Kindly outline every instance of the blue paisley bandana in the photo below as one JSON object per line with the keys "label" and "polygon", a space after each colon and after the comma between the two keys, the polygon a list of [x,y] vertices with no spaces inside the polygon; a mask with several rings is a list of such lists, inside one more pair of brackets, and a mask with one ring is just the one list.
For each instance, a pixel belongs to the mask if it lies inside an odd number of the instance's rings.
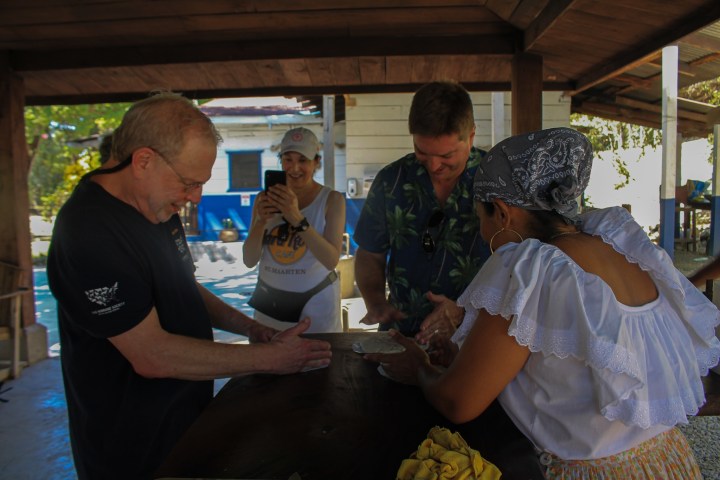
{"label": "blue paisley bandana", "polygon": [[509,205],[535,210],[552,210],[563,216],[568,224],[579,224],[577,199],[588,185],[591,170],[593,153],[590,143],[584,135],[570,128],[554,128],[510,137],[496,144],[480,162],[474,178],[473,191],[475,201],[491,202],[498,197]]}

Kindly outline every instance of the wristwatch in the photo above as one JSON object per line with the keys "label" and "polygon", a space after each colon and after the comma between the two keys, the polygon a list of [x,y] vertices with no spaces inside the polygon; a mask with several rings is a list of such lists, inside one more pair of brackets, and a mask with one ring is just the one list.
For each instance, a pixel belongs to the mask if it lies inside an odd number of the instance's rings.
{"label": "wristwatch", "polygon": [[296,226],[291,226],[294,232],[297,233],[301,233],[306,231],[309,229],[310,225],[306,217],[303,217],[299,224]]}

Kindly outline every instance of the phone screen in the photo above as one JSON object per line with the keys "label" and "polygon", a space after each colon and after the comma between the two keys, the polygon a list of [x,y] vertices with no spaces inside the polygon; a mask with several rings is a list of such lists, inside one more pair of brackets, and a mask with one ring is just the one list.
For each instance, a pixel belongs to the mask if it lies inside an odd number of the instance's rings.
{"label": "phone screen", "polygon": [[272,185],[281,184],[286,185],[286,172],[281,170],[266,170],[265,173],[265,188],[266,192]]}

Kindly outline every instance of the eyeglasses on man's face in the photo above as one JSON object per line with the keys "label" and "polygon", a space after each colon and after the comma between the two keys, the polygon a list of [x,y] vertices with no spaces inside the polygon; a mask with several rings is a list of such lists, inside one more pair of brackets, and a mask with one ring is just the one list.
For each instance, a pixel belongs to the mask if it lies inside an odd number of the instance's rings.
{"label": "eyeglasses on man's face", "polygon": [[190,181],[183,176],[178,172],[170,161],[160,152],[152,147],[148,147],[163,160],[166,165],[170,168],[177,177],[179,181],[183,184],[185,193],[190,193],[194,191],[203,187],[205,182]]}
{"label": "eyeglasses on man's face", "polygon": [[429,254],[434,253],[435,249],[435,240],[431,234],[431,230],[436,228],[441,224],[445,217],[444,213],[440,210],[435,210],[431,215],[429,219],[425,230],[421,238],[422,247],[425,252]]}

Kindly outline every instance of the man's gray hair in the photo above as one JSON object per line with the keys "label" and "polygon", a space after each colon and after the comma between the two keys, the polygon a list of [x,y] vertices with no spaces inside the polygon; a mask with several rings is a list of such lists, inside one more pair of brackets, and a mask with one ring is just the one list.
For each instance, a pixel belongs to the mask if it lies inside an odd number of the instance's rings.
{"label": "man's gray hair", "polygon": [[151,147],[170,157],[179,154],[190,136],[200,137],[212,142],[217,146],[221,142],[222,138],[211,120],[190,100],[179,94],[171,92],[160,92],[133,104],[124,115],[121,125],[113,132],[113,139],[112,150],[115,158],[119,161],[123,161],[137,149],[143,147]]}

